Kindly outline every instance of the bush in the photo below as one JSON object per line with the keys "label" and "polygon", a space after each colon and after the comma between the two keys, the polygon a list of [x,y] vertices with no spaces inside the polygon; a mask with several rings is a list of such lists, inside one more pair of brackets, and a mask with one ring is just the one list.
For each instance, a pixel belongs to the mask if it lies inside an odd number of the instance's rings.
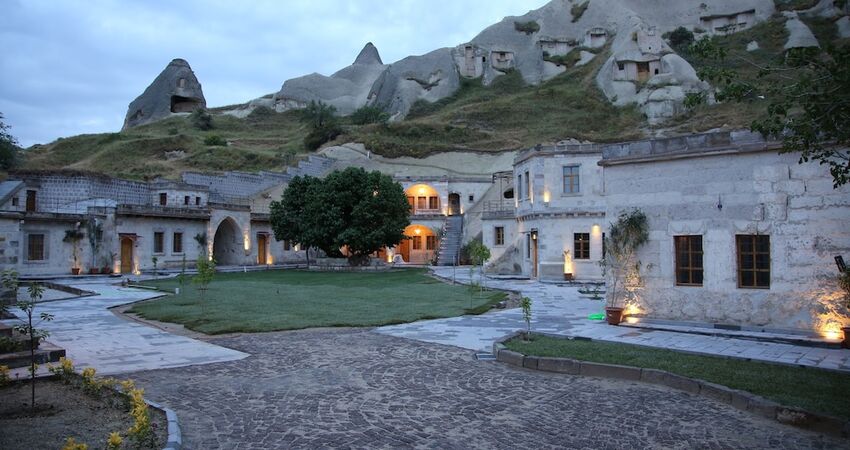
{"label": "bush", "polygon": [[259,106],[255,108],[248,114],[247,119],[254,122],[261,121],[265,119],[273,116],[276,112],[270,108],[265,106]]}
{"label": "bush", "polygon": [[389,119],[389,114],[384,111],[379,107],[373,106],[363,106],[350,115],[350,117],[353,124],[362,125],[376,123],[386,123]]}
{"label": "bush", "polygon": [[199,108],[191,113],[189,119],[192,126],[199,130],[205,131],[210,130],[214,128],[212,117],[205,109]]}
{"label": "bush", "polygon": [[530,21],[526,22],[514,22],[515,28],[517,31],[522,32],[528,35],[532,34],[540,30],[540,25],[535,21]]}
{"label": "bush", "polygon": [[671,47],[678,52],[683,52],[694,42],[695,38],[693,32],[681,26],[669,33],[668,39]]}
{"label": "bush", "polygon": [[572,21],[574,23],[578,21],[582,16],[588,7],[589,5],[589,0],[579,4],[574,4],[571,9],[571,14],[573,18]]}
{"label": "bush", "polygon": [[316,150],[324,144],[334,139],[342,133],[342,129],[335,123],[331,123],[320,127],[314,128],[304,139],[304,143],[305,147],[312,151]]}
{"label": "bush", "polygon": [[208,146],[227,146],[227,141],[219,135],[210,135],[204,138],[204,144]]}

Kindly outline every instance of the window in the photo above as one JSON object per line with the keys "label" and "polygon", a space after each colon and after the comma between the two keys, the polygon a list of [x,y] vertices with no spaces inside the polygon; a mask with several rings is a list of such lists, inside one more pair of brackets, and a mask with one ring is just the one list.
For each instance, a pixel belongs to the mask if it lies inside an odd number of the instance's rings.
{"label": "window", "polygon": [[422,196],[417,198],[417,209],[426,209],[427,207],[427,197]]}
{"label": "window", "polygon": [[411,196],[408,196],[407,198],[411,212],[412,211],[415,209],[415,197]]}
{"label": "window", "polygon": [[495,227],[494,238],[494,245],[495,245],[499,246],[504,245],[504,227]]}
{"label": "window", "polygon": [[676,280],[676,285],[685,286],[702,286],[703,282],[703,259],[702,236],[674,236],[675,252]]}
{"label": "window", "polygon": [[433,197],[429,197],[429,209],[434,210],[440,209],[439,208],[439,198],[435,196],[431,196]]}
{"label": "window", "polygon": [[525,174],[525,198],[530,198],[531,196],[531,186],[530,175],[528,171],[526,171]]}
{"label": "window", "polygon": [[195,205],[198,205],[198,207],[201,203],[201,198],[200,196],[196,196],[195,199]]}
{"label": "window", "polygon": [[602,259],[606,259],[605,258],[607,254],[606,251],[607,251],[606,246],[606,237],[605,233],[602,233]]}
{"label": "window", "polygon": [[436,236],[430,235],[432,236],[426,236],[426,250],[435,250],[436,248]]}
{"label": "window", "polygon": [[580,186],[579,181],[580,179],[579,166],[575,165],[576,166],[567,166],[563,167],[563,193],[580,193]]}
{"label": "window", "polygon": [[413,250],[421,250],[422,248],[422,243],[421,236],[413,236],[412,239],[412,246]]}
{"label": "window", "polygon": [[590,259],[590,233],[574,233],[574,259]]}
{"label": "window", "polygon": [[25,212],[36,212],[36,190],[26,190],[26,199]]}
{"label": "window", "polygon": [[164,206],[165,205],[167,204],[167,194],[165,193],[160,193],[159,196],[159,204]]}
{"label": "window", "polygon": [[470,194],[468,197],[468,201],[471,203],[474,202],[474,194]]}
{"label": "window", "polygon": [[15,197],[12,197],[11,201],[11,205],[14,206],[18,206],[19,204],[19,199],[16,195]]}
{"label": "window", "polygon": [[738,270],[738,288],[753,288],[770,289],[770,237],[767,235],[736,235]]}
{"label": "window", "polygon": [[282,242],[283,246],[283,250],[286,251],[290,251],[291,249],[291,245],[289,240],[285,240]]}
{"label": "window", "polygon": [[526,235],[526,258],[530,260],[531,254],[531,235],[530,233]]}
{"label": "window", "polygon": [[618,70],[623,71],[625,68],[624,62],[619,62],[617,63],[618,67]]}
{"label": "window", "polygon": [[29,234],[27,244],[27,261],[40,261],[45,260],[45,249],[44,245],[45,241],[45,234]]}
{"label": "window", "polygon": [[177,253],[175,254],[183,253],[182,239],[183,233],[181,232],[175,232],[173,235],[172,253]]}
{"label": "window", "polygon": [[164,232],[155,232],[154,235],[153,249],[153,253],[164,253]]}
{"label": "window", "polygon": [[189,205],[190,203],[190,196],[184,196],[184,205]]}

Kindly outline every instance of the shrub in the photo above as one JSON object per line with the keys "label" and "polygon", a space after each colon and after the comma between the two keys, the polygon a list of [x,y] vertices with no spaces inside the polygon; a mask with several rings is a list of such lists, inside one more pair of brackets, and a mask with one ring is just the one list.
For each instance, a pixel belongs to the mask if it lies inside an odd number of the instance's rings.
{"label": "shrub", "polygon": [[580,3],[574,4],[571,9],[571,14],[573,18],[572,21],[574,23],[578,21],[582,16],[588,7],[589,5],[589,0]]}
{"label": "shrub", "polygon": [[210,130],[214,128],[212,117],[205,109],[199,108],[192,112],[189,117],[190,123],[197,129],[204,131]]}
{"label": "shrub", "polygon": [[384,111],[379,107],[373,106],[363,106],[350,115],[352,123],[358,125],[362,125],[374,123],[386,123],[389,119],[389,114]]}
{"label": "shrub", "polygon": [[528,35],[538,32],[540,28],[539,24],[535,21],[529,21],[525,22],[514,22],[514,24],[516,31],[522,32]]}
{"label": "shrub", "polygon": [[275,111],[268,107],[264,106],[259,106],[255,108],[248,114],[247,119],[251,121],[261,121],[267,118],[274,116]]}
{"label": "shrub", "polygon": [[671,47],[678,52],[686,51],[689,46],[694,42],[695,38],[693,32],[681,26],[669,33],[668,38]]}
{"label": "shrub", "polygon": [[227,141],[219,135],[210,135],[204,138],[204,144],[208,146],[227,146]]}
{"label": "shrub", "polygon": [[324,144],[334,139],[342,133],[341,127],[334,122],[315,128],[304,138],[304,144],[306,148],[312,151],[316,150]]}

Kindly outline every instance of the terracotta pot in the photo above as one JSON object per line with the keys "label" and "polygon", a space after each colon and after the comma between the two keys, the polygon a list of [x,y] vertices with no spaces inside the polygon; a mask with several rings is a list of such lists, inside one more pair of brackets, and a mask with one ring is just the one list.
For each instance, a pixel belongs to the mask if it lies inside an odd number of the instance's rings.
{"label": "terracotta pot", "polygon": [[620,307],[605,307],[606,316],[606,320],[609,325],[618,325],[622,321],[623,313],[624,309]]}
{"label": "terracotta pot", "polygon": [[71,271],[72,275],[79,275],[81,269],[77,267],[78,268],[71,268]]}
{"label": "terracotta pot", "polygon": [[843,335],[842,347],[850,349],[850,327],[842,327]]}
{"label": "terracotta pot", "polygon": [[90,268],[88,273],[93,275],[95,274],[99,274],[100,270],[99,268]]}

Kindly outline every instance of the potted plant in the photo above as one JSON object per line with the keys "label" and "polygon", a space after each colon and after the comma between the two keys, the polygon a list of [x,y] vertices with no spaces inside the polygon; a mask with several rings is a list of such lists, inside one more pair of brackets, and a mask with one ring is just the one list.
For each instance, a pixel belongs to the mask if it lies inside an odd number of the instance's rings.
{"label": "potted plant", "polygon": [[98,274],[101,268],[97,265],[98,255],[100,251],[103,234],[103,225],[94,217],[93,217],[86,221],[86,233],[91,249],[91,262],[89,270],[90,274]]}
{"label": "potted plant", "polygon": [[79,228],[79,222],[76,227],[68,230],[66,230],[63,241],[72,244],[72,253],[74,262],[70,272],[74,275],[79,275],[81,269],[79,263],[79,242],[84,238],[84,233]]}
{"label": "potted plant", "polygon": [[618,325],[623,319],[624,306],[629,292],[627,288],[637,280],[639,281],[640,261],[636,259],[636,253],[639,247],[646,243],[649,237],[647,216],[637,208],[620,214],[616,222],[611,224],[605,242],[607,251],[605,257],[601,262],[608,282],[606,300],[606,321],[612,325]]}

